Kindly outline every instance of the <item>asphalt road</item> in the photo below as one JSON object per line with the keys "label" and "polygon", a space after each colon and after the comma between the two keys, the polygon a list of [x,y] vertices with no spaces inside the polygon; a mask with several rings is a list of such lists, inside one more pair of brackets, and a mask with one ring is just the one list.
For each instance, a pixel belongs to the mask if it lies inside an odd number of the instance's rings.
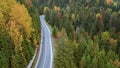
{"label": "asphalt road", "polygon": [[35,66],[35,68],[53,68],[52,63],[53,65],[53,58],[52,47],[51,38],[51,34],[49,29],[47,25],[45,20],[45,16],[43,15],[41,15],[40,18],[41,23],[41,27],[42,31],[40,32],[42,32],[41,39],[40,49],[37,62]]}

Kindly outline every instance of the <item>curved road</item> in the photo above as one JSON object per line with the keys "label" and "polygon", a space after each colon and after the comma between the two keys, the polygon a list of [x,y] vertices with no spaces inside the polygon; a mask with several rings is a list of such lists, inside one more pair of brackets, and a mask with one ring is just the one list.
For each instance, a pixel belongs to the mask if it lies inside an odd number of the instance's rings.
{"label": "curved road", "polygon": [[53,68],[52,64],[53,62],[53,58],[52,47],[51,38],[51,34],[49,29],[47,25],[46,26],[45,15],[41,15],[40,18],[42,30],[41,41],[40,49],[37,62],[35,66],[35,68]]}

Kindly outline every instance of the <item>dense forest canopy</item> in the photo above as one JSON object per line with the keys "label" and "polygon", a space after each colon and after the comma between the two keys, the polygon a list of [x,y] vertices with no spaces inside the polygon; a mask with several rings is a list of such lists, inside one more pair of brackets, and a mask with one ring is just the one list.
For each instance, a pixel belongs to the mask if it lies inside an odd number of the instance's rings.
{"label": "dense forest canopy", "polygon": [[0,0],[0,68],[26,68],[29,62],[34,54],[34,50],[37,48],[40,43],[40,36],[41,32],[40,31],[41,27],[40,26],[39,15],[44,14],[46,18],[46,20],[51,27],[52,25],[52,33],[54,42],[53,43],[55,49],[54,60],[54,68],[120,68],[120,0]]}
{"label": "dense forest canopy", "polygon": [[55,68],[119,68],[120,66],[120,0],[43,0],[45,1],[40,0],[43,5],[43,12],[46,16],[46,19],[48,22],[53,28],[53,35],[56,43],[55,46],[55,60],[54,62]]}
{"label": "dense forest canopy", "polygon": [[[19,1],[13,0],[0,0],[0,68],[26,68],[29,62],[32,58],[33,54],[34,56],[34,51],[37,46],[38,44],[39,46],[40,34],[40,26],[39,17],[39,13],[37,9],[31,0],[17,0]],[[35,0],[34,2],[37,4],[37,3]],[[27,2],[28,1],[30,2]]]}

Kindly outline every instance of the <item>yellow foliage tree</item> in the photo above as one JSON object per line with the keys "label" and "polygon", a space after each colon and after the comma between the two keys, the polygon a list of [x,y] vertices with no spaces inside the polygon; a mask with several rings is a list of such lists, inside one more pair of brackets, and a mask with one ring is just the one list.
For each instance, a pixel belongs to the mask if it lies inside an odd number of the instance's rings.
{"label": "yellow foliage tree", "polygon": [[8,23],[7,28],[9,32],[8,32],[13,41],[16,46],[16,50],[17,48],[21,48],[22,43],[23,39],[23,35],[22,35],[18,26],[15,25],[18,25],[14,22],[16,21],[9,21],[9,25]]}
{"label": "yellow foliage tree", "polygon": [[3,24],[4,20],[3,15],[0,11],[0,24]]}
{"label": "yellow foliage tree", "polygon": [[[27,10],[24,5],[22,5],[15,0],[0,0],[0,34],[1,32],[0,36],[2,44],[0,44],[1,47],[2,45],[1,56],[4,55],[3,57],[7,57],[5,58],[0,58],[5,60],[1,60],[4,62],[0,64],[0,68],[2,67],[6,68],[10,67],[13,68],[17,68],[21,66],[23,68],[25,68],[26,67],[28,63],[27,61],[31,58],[33,53],[32,48],[31,46],[26,47],[24,46],[28,44],[30,43],[25,43],[22,41],[26,40],[25,41],[26,42],[27,39],[31,43],[32,43],[30,39],[33,39],[34,32],[32,35],[32,33],[34,30],[32,26],[32,20]],[[11,63],[9,64],[8,65],[8,60]],[[36,45],[37,41],[36,43],[37,39],[35,42]],[[2,64],[4,65],[1,66],[1,64]],[[28,54],[26,55],[25,55],[26,53]],[[30,55],[29,53],[28,52],[30,52]],[[21,60],[16,60],[19,59]],[[22,63],[20,62],[23,61]],[[4,63],[5,61],[5,65]],[[24,47],[26,48],[23,48]],[[9,58],[10,57],[12,58]],[[28,55],[29,54],[29,56]]]}
{"label": "yellow foliage tree", "polygon": [[76,19],[74,12],[72,15],[72,20],[75,21],[75,17]]}
{"label": "yellow foliage tree", "polygon": [[32,27],[32,20],[29,14],[28,13],[28,12],[24,5],[20,5],[22,4],[16,2],[16,0],[0,0],[0,27],[4,26],[8,32],[9,35],[13,41],[15,45],[15,50],[18,49],[20,51],[22,51],[22,47],[23,35],[23,31],[26,35],[26,40],[29,40],[30,36],[31,38],[31,34],[34,30]]}
{"label": "yellow foliage tree", "polygon": [[59,12],[60,12],[60,7],[54,6],[53,10],[54,8],[54,11]]}
{"label": "yellow foliage tree", "polygon": [[34,30],[32,27],[32,22],[31,24],[32,20],[29,14],[28,13],[28,12],[24,5],[21,5],[16,3],[11,9],[11,14],[10,12],[11,19],[15,21],[16,25],[16,27],[17,25],[19,29],[25,31],[27,35],[27,39],[29,39],[31,36],[31,32],[35,31]]}
{"label": "yellow foliage tree", "polygon": [[49,8],[48,7],[44,7],[43,11],[44,15],[48,10],[49,12]]}
{"label": "yellow foliage tree", "polygon": [[18,3],[14,0],[0,0],[0,26],[6,25],[5,26],[7,30],[9,35],[13,41],[15,45],[15,47],[19,49],[21,52],[22,50],[22,46],[23,36],[23,32],[26,33],[26,38],[28,41],[31,36],[31,34],[34,30],[32,27],[32,22],[31,22],[32,20],[29,14],[28,13],[27,8],[26,10],[25,6]]}
{"label": "yellow foliage tree", "polygon": [[97,13],[96,16],[97,20],[100,16],[100,13]]}
{"label": "yellow foliage tree", "polygon": [[54,6],[53,10],[54,8],[54,11],[57,11],[57,6]]}
{"label": "yellow foliage tree", "polygon": [[[7,21],[9,17],[10,10],[11,6],[12,8],[13,6],[16,2],[15,0],[0,0],[0,24],[3,23],[1,24],[5,24],[5,21]],[[3,22],[3,20],[4,20],[4,21]]]}

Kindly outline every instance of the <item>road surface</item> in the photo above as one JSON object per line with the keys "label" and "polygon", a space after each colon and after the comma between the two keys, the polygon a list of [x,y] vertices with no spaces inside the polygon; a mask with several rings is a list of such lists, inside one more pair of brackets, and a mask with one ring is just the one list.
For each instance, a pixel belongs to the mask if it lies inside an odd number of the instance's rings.
{"label": "road surface", "polygon": [[40,32],[42,32],[41,39],[40,49],[37,62],[35,66],[35,68],[53,68],[52,64],[53,62],[53,58],[52,47],[51,38],[51,34],[49,29],[47,25],[45,20],[45,16],[43,15],[41,15],[40,18],[41,23],[41,27],[42,31]]}

